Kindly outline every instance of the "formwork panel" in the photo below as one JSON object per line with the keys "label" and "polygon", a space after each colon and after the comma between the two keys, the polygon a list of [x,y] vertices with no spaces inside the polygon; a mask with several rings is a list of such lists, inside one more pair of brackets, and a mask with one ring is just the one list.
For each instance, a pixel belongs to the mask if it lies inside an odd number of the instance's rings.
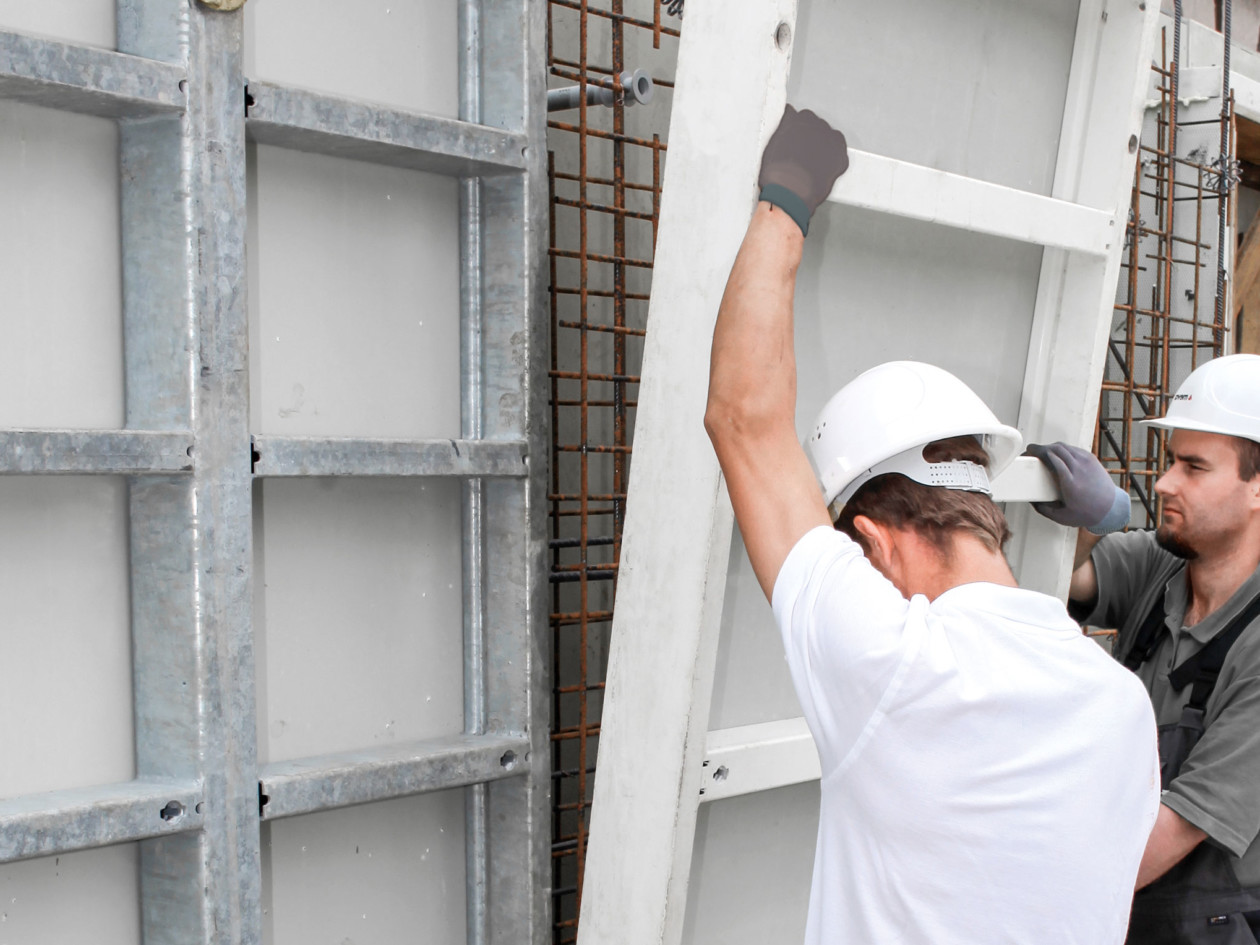
{"label": "formwork panel", "polygon": [[256,489],[255,518],[255,612],[260,764],[350,749],[364,749],[464,731],[460,485],[455,480],[319,480],[267,481]]}
{"label": "formwork panel", "polygon": [[252,79],[263,79],[448,117],[458,117],[458,0],[388,0],[367,4],[347,4],[338,0],[270,0],[246,7],[246,74]]}
{"label": "formwork panel", "polygon": [[253,430],[268,433],[424,438],[460,436],[460,393],[458,181],[451,178],[257,145],[250,177],[251,422]]}
{"label": "formwork panel", "polygon": [[462,945],[466,942],[465,837],[463,792],[448,791],[277,821],[263,827],[264,915],[264,942],[268,945],[303,945],[314,942],[423,942],[427,945]]}
{"label": "formwork panel", "polygon": [[971,0],[943,3],[933,0],[875,4],[852,0],[802,2],[799,7],[787,99],[799,108],[813,108],[845,131],[850,147],[1046,195],[1052,184],[1079,4],[1060,0]]}
{"label": "formwork panel", "polygon": [[[0,740],[4,759],[0,766],[0,798],[51,790],[130,780],[135,772],[127,551],[127,506],[125,481],[115,477],[0,478],[0,599],[5,605],[0,641]],[[5,941],[6,929],[0,924],[0,941]]]}
{"label": "formwork panel", "polygon": [[46,109],[0,100],[0,206],[5,224],[0,230],[0,426],[120,428],[124,423],[123,389],[121,255],[119,236],[118,132],[114,121]]}
{"label": "formwork panel", "polygon": [[0,865],[0,943],[16,945],[140,945],[141,941],[137,846],[133,843]]}
{"label": "formwork panel", "polygon": [[804,935],[818,818],[819,789],[816,782],[703,804],[698,814],[692,873],[683,938],[690,945],[759,945],[766,942],[801,942]]}
{"label": "formwork panel", "polygon": [[0,0],[0,30],[35,34],[110,49],[115,48],[115,0]]}
{"label": "formwork panel", "polygon": [[[814,219],[797,283],[795,344],[798,361],[798,433],[804,440],[822,406],[838,388],[862,371],[889,359],[916,359],[938,364],[963,379],[987,402],[1005,424],[1017,421],[1042,252],[1041,248],[827,204]],[[740,542],[732,544],[712,705],[711,728],[725,728],[800,715],[772,614]]]}

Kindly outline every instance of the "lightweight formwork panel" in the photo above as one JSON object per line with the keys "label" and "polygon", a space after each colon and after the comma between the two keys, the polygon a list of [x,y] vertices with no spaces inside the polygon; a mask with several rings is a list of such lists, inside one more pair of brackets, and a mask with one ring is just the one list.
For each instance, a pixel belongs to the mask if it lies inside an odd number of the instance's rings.
{"label": "lightweight formwork panel", "polygon": [[[730,506],[702,425],[711,324],[752,205],[761,147],[779,120],[784,100],[816,111],[847,133],[852,165],[813,220],[796,286],[797,428],[803,438],[829,395],[863,370],[886,360],[919,358],[950,369],[1030,439],[1087,442],[1092,428],[1133,163],[1128,140],[1139,128],[1157,11],[1138,0],[872,4],[782,0],[735,20],[718,4],[694,0],[682,38],[631,482],[601,735],[579,937],[580,942],[749,942],[802,936],[817,809],[817,759],[801,722],[774,621],[732,527]],[[1022,511],[1016,519],[1035,536],[1012,547],[1016,575],[1036,590],[1060,591],[1069,536],[1030,527]],[[1043,485],[1022,466],[1010,499],[1044,498]],[[763,829],[772,810],[778,830]]]}

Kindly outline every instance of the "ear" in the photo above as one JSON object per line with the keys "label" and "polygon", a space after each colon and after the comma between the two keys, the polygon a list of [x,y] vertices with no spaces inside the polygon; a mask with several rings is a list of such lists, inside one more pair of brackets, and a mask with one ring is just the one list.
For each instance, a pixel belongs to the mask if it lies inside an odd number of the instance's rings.
{"label": "ear", "polygon": [[856,515],[853,520],[853,527],[862,537],[868,551],[867,556],[878,569],[883,570],[891,563],[893,556],[893,537],[890,529],[886,526],[876,522],[864,515]]}

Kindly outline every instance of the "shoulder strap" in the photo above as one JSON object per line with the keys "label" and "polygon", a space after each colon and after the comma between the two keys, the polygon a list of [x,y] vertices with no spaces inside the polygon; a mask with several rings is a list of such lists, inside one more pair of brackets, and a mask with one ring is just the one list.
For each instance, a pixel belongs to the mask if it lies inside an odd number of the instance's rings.
{"label": "shoulder strap", "polygon": [[1164,605],[1164,591],[1162,587],[1157,594],[1153,606],[1138,630],[1133,643],[1123,661],[1126,668],[1135,671],[1153,655],[1165,630],[1166,611]]}
{"label": "shoulder strap", "polygon": [[1174,669],[1169,678],[1174,689],[1179,691],[1192,681],[1194,686],[1188,705],[1201,710],[1205,708],[1230,648],[1251,623],[1260,617],[1260,595],[1256,595],[1248,605],[1199,651]]}

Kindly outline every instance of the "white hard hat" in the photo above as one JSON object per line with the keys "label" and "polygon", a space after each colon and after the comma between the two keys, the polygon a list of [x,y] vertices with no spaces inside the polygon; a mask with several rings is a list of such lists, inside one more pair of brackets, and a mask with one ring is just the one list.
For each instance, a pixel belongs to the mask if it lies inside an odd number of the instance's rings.
{"label": "white hard hat", "polygon": [[1141,421],[1145,425],[1168,430],[1181,429],[1236,436],[1260,442],[1260,355],[1240,354],[1221,357],[1207,362],[1193,371],[1177,390],[1163,418]]}
{"label": "white hard hat", "polygon": [[1000,422],[979,397],[957,377],[934,365],[911,361],[893,361],[871,368],[841,388],[821,410],[807,447],[833,517],[863,483],[878,475],[896,471],[924,484],[988,493],[988,480],[982,468],[963,462],[928,463],[922,459],[922,448],[933,441],[961,435],[975,435],[989,457],[989,474],[996,475],[1019,454],[1023,439],[1017,430]]}

